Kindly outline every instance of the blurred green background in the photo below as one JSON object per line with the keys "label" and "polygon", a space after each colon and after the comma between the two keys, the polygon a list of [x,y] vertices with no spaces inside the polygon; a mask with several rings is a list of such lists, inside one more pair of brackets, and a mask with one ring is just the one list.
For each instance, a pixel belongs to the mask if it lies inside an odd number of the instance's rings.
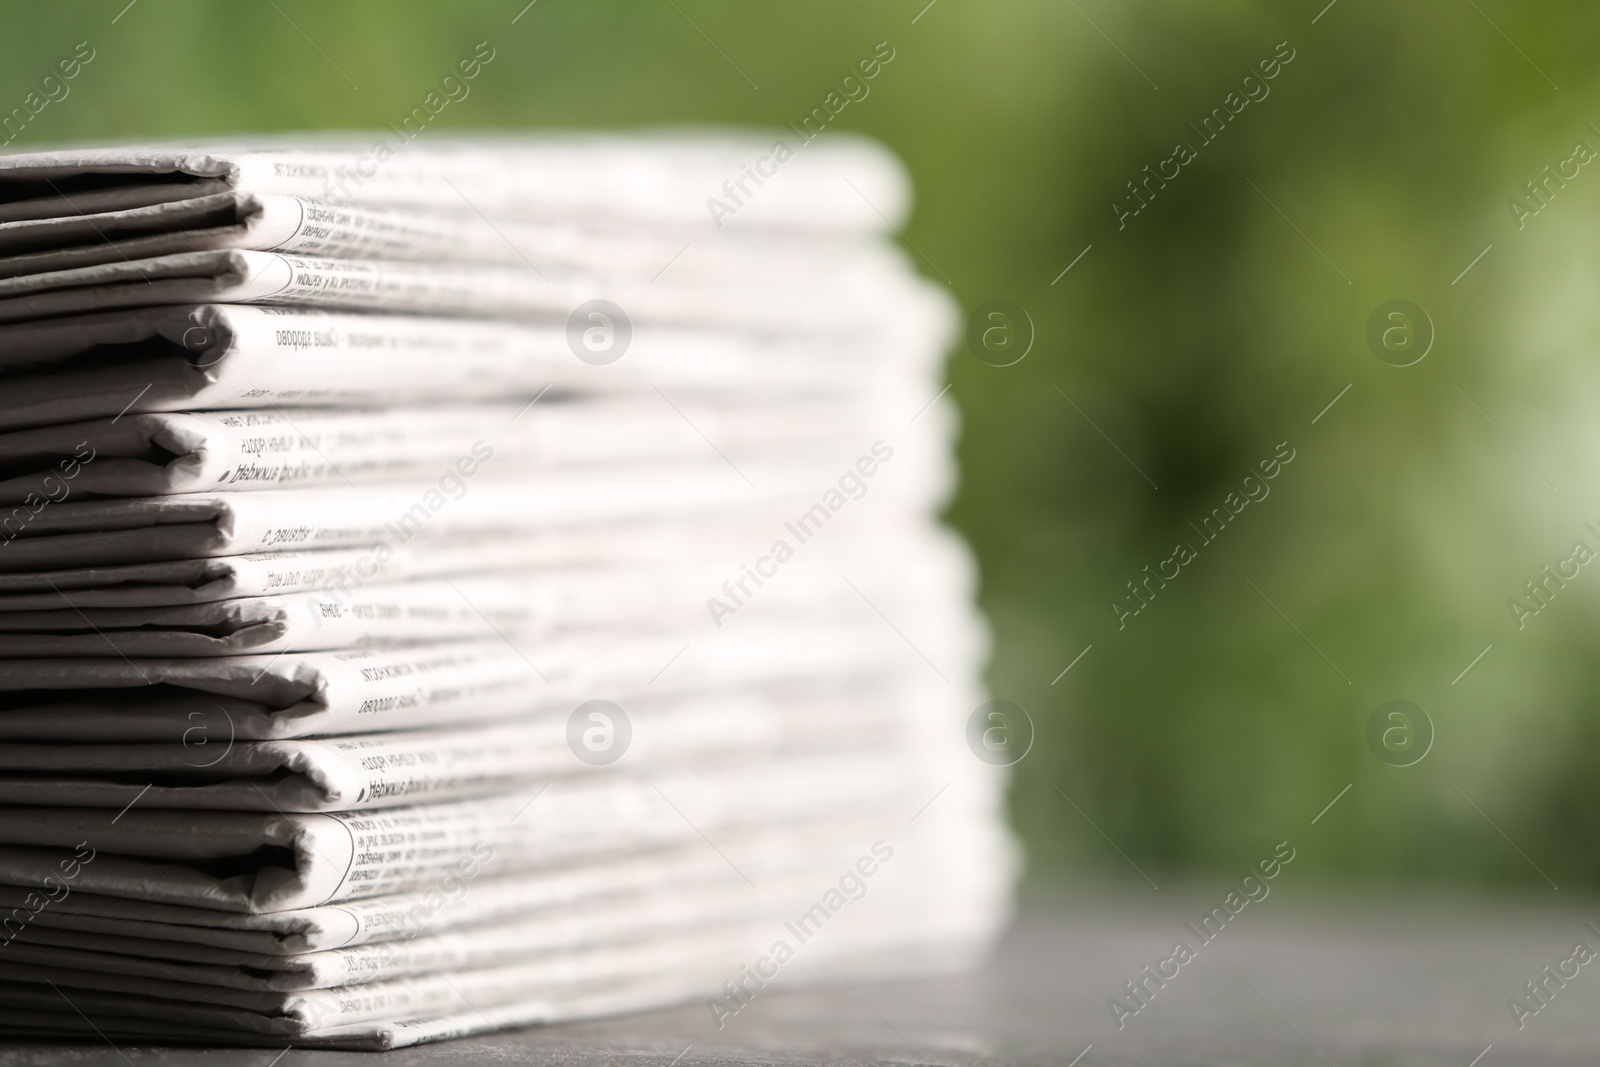
{"label": "blurred green background", "polygon": [[[65,141],[378,126],[409,111],[455,60],[486,39],[498,55],[440,128],[628,127],[712,122],[773,127],[806,114],[881,40],[897,57],[835,125],[881,138],[909,164],[919,199],[907,235],[967,309],[1001,298],[1027,309],[1037,338],[1024,361],[1001,369],[956,351],[948,370],[963,416],[963,485],[949,516],[976,546],[996,642],[991,688],[1032,713],[1037,744],[1016,769],[1013,807],[1036,873],[1087,871],[1122,878],[1238,873],[1288,838],[1300,878],[1600,886],[1600,721],[1595,714],[1600,566],[1584,567],[1520,628],[1507,602],[1581,540],[1600,551],[1596,447],[1600,168],[1580,166],[1521,227],[1508,202],[1584,144],[1600,151],[1593,45],[1600,9],[1578,0],[1321,1],[883,0],[776,5],[697,0],[313,3],[302,0],[111,0],[13,8],[0,44],[0,100],[7,109],[85,38],[97,57],[11,147],[22,150]],[[1364,340],[1368,316],[1394,298],[1421,304],[1437,332],[1426,359],[1403,369],[1380,361]],[[1424,707],[1437,732],[1426,759],[1404,768],[1379,761],[1364,736],[1373,709],[1396,697]],[[1296,457],[1212,544],[1192,531],[1283,441]],[[1123,629],[1111,605],[1183,540],[1199,555]],[[1198,154],[1123,228],[1112,206],[1181,142]],[[1195,127],[1270,56],[1294,55],[1209,144]]]}

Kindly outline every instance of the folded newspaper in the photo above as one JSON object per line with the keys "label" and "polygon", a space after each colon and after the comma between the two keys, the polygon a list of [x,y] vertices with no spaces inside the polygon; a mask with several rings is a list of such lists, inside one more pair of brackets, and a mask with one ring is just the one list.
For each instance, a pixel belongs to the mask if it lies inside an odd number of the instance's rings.
{"label": "folded newspaper", "polygon": [[[1004,924],[1018,857],[1002,821],[1004,770],[968,744],[987,646],[967,551],[935,521],[951,489],[954,422],[940,367],[955,324],[951,304],[888,240],[909,209],[909,187],[896,161],[873,143],[840,134],[798,151],[771,135],[682,133],[421,139],[394,149],[378,134],[0,155],[0,1034],[373,1049],[698,1000],[708,1029],[729,1027],[757,991],[970,966]],[[730,181],[749,195],[735,219],[706,210]]]}

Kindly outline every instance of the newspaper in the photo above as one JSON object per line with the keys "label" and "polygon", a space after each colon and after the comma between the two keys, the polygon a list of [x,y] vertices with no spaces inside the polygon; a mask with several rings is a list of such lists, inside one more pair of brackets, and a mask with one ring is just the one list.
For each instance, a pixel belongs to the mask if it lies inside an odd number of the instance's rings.
{"label": "newspaper", "polygon": [[813,821],[804,818],[721,837],[719,848],[737,859],[737,870],[721,855],[699,841],[631,855],[496,876],[481,871],[471,879],[457,873],[426,889],[331,905],[266,913],[242,913],[95,894],[64,884],[52,850],[15,848],[0,849],[0,913],[24,925],[17,938],[52,934],[103,935],[141,941],[144,954],[177,958],[208,947],[264,956],[286,956],[361,946],[486,925],[509,918],[567,917],[584,908],[598,913],[620,899],[639,897],[654,901],[660,892],[750,890],[745,876],[759,885],[811,869],[835,871],[854,860],[861,844],[882,832],[881,819],[856,811],[838,820]]}
{"label": "newspaper", "polygon": [[[728,990],[781,937],[805,946],[781,962],[785,983],[930,971],[971,961],[995,934],[1018,859],[1001,823],[1007,771],[973,759],[967,738],[989,636],[971,606],[976,577],[967,553],[932,524],[952,487],[955,416],[941,362],[958,322],[954,302],[887,239],[910,203],[903,173],[881,148],[841,135],[798,154],[773,136],[697,134],[462,138],[381,134],[30,154],[0,158],[0,1035],[62,1034],[369,1049],[706,997],[714,1015],[744,1006]],[[596,720],[623,740],[613,760],[586,743]],[[706,199],[754,179],[735,211]]]}
{"label": "newspaper", "polygon": [[354,315],[315,310],[207,304],[141,308],[0,327],[0,418],[0,430],[148,412],[271,407],[275,405],[370,406],[569,393],[651,392],[777,397],[859,395],[881,382],[908,377],[934,396],[937,362],[954,327],[954,311],[944,294],[924,289],[915,315],[880,319],[881,329],[828,340],[785,334],[745,336],[712,330],[641,326],[614,360],[596,364],[577,358],[564,325],[536,325],[404,315]]}
{"label": "newspaper", "polygon": [[344,989],[280,992],[230,989],[226,987],[54,966],[33,966],[0,959],[0,983],[40,983],[39,990],[61,1001],[45,982],[72,991],[72,1000],[91,1017],[125,1014],[287,1036],[327,1026],[369,1023],[430,1013],[467,1001],[494,1004],[535,996],[561,996],[576,987],[593,989],[620,980],[665,974],[694,974],[704,989],[717,971],[738,964],[739,957],[755,947],[752,929],[710,926],[649,938],[624,946],[603,946],[507,966],[416,976]]}
{"label": "newspaper", "polygon": [[[543,989],[507,1006],[491,1006],[488,1013],[469,1007],[412,1017],[302,1031],[287,1040],[291,1046],[358,1051],[384,1051],[470,1035],[491,1028],[523,1026],[579,1020],[662,1007],[681,1001],[696,992],[677,976],[658,976],[647,979],[619,979],[603,983],[601,988],[577,987],[553,994]],[[201,1024],[199,1013],[176,1022],[171,1002],[73,991],[74,1005],[81,1000],[96,1012],[97,1023],[80,1013],[60,1010],[60,996],[50,1005],[40,986],[0,982],[0,999],[21,1005],[17,1010],[0,1009],[0,1032],[17,1039],[36,1040],[82,1035],[86,1040],[109,1039],[148,1043],[174,1040],[219,1045],[257,1046],[268,1040],[275,1044],[286,1040],[278,1030],[255,1024],[258,1018],[205,1017],[212,1025]]]}
{"label": "newspaper", "polygon": [[[469,262],[589,270],[616,277],[653,277],[703,235],[694,228],[671,224],[647,228],[605,220],[491,219],[460,203],[455,211],[379,205],[360,206],[292,196],[225,191],[156,204],[0,222],[0,278],[186,252],[230,248],[339,258]],[[840,259],[884,254],[883,245],[845,236],[798,236],[783,231],[732,229],[705,243],[681,264],[683,273],[705,283],[735,271],[757,275],[818,273]]]}
{"label": "newspaper", "polygon": [[[423,537],[392,547],[392,554],[374,552],[376,545],[341,549],[291,550],[189,560],[0,574],[0,612],[90,608],[154,607],[209,603],[236,598],[325,590],[347,592],[367,585],[473,573],[536,571],[554,574],[568,567],[587,571],[604,564],[700,567],[723,565],[771,541],[772,521],[766,516],[721,515],[698,519],[654,521],[645,537],[637,524],[601,524],[443,539]],[[863,552],[874,561],[892,555],[892,544],[950,538],[897,516],[876,516],[870,527],[843,514],[830,522],[829,536],[807,547],[808,558],[839,569]],[[965,553],[946,552],[962,574],[971,570]]]}
{"label": "newspaper", "polygon": [[[0,220],[43,219],[172,202],[228,191],[322,199],[352,205],[397,205],[453,211],[470,209],[495,217],[610,219],[691,227],[710,234],[719,228],[706,209],[706,196],[774,150],[773,136],[678,132],[667,134],[547,134],[538,136],[460,137],[432,133],[419,143],[382,135],[306,135],[186,144],[69,149],[0,157],[0,186],[9,192]],[[789,146],[780,179],[772,181],[729,222],[730,226],[879,233],[904,220],[910,202],[909,185],[897,161],[877,143],[846,133],[833,134],[797,153]],[[96,176],[90,190],[63,196],[50,182]]]}
{"label": "newspaper", "polygon": [[614,774],[562,778],[519,794],[357,812],[289,813],[211,812],[201,821],[188,811],[130,808],[113,823],[106,808],[0,808],[0,844],[59,849],[87,841],[97,855],[83,865],[75,882],[85,892],[234,911],[279,911],[425,888],[462,865],[487,865],[502,873],[657,848],[786,819],[838,817],[860,807],[882,810],[897,797],[931,795],[962,766],[958,754],[913,769],[863,752],[775,759],[684,770],[667,768],[644,779]]}
{"label": "newspaper", "polygon": [[[128,1017],[133,1033],[193,1036],[211,1040],[232,1030],[236,1041],[248,1035],[271,1035],[298,1043],[377,1050],[495,1027],[559,1021],[657,1006],[712,992],[745,961],[763,954],[760,938],[772,936],[770,922],[733,927],[709,926],[619,947],[605,947],[530,963],[414,977],[356,987],[286,993],[244,992],[150,978],[128,978],[56,967],[0,966],[8,1004],[57,1011],[62,1000],[46,983],[71,991],[71,1001],[104,1032],[122,1034],[116,1025]],[[971,963],[992,933],[991,925],[951,928],[931,938],[927,932],[928,915],[910,913],[874,935],[854,940],[846,950],[819,951],[802,962],[794,982],[816,981],[820,970],[838,968],[864,979],[894,974],[935,973]]]}
{"label": "newspaper", "polygon": [[[136,802],[142,807],[294,812],[347,811],[391,807],[512,791],[556,776],[601,773],[572,755],[567,714],[548,714],[537,720],[472,728],[376,734],[311,740],[219,742],[206,748],[190,744],[7,744],[0,752],[0,803],[121,809]],[[629,769],[660,768],[694,759],[699,767],[840,747],[841,739],[885,751],[902,743],[905,713],[870,682],[857,694],[830,693],[826,700],[788,699],[760,692],[707,695],[646,703],[630,701],[631,734],[626,754]]]}
{"label": "newspaper", "polygon": [[[373,555],[382,558],[419,537],[508,535],[580,524],[726,513],[771,514],[777,537],[782,522],[804,513],[831,484],[818,481],[818,459],[751,459],[734,466],[708,448],[709,458],[585,471],[554,471],[533,479],[487,470],[467,478],[451,467],[432,480],[359,486],[334,493],[317,489],[237,490],[124,500],[67,501],[0,511],[0,571],[23,571],[238,555],[272,550],[385,545]],[[897,450],[894,477],[880,479],[872,498],[874,510],[892,501],[915,512],[933,508],[951,482],[948,458]]]}
{"label": "newspaper", "polygon": [[[828,678],[853,679],[911,655],[901,640],[877,618],[856,616],[836,622],[753,618],[701,642],[680,634],[582,634],[523,650],[506,641],[454,642],[392,649],[133,661],[120,657],[0,660],[0,694],[13,694],[0,707],[0,740],[54,741],[93,736],[109,741],[186,742],[277,739],[417,728],[497,719],[554,708],[569,712],[578,703],[601,696],[621,701],[636,693]],[[924,651],[951,670],[967,667],[984,647],[969,620],[934,618],[926,621],[952,630],[942,645],[926,644]]]}
{"label": "newspaper", "polygon": [[[500,636],[536,648],[545,641],[588,630],[693,633],[710,622],[706,592],[719,592],[729,566],[725,558],[670,568],[652,565],[565,569],[553,572],[509,571],[391,583],[362,584],[309,592],[244,597],[167,607],[69,607],[50,610],[0,612],[0,657],[125,655],[139,657],[228,656],[269,652],[356,649]],[[914,538],[893,550],[864,548],[850,558],[862,572],[854,590],[846,583],[775,582],[763,590],[762,611],[820,623],[849,613],[863,595],[890,613],[918,608],[930,598],[964,591],[964,569],[942,566],[953,554],[940,540]],[[884,580],[885,571],[873,567],[897,561],[928,573],[926,584],[914,591]]]}
{"label": "newspaper", "polygon": [[754,402],[734,410],[686,398],[675,407],[654,396],[508,403],[357,410],[277,407],[265,410],[129,415],[0,434],[0,505],[75,495],[138,496],[201,492],[216,489],[255,490],[412,479],[436,474],[458,463],[474,468],[486,462],[530,474],[559,468],[705,457],[709,437],[729,458],[832,447],[841,452],[893,422],[899,412],[884,404],[801,401],[785,404]]}
{"label": "newspaper", "polygon": [[658,936],[663,930],[689,928],[725,921],[749,921],[789,911],[816,881],[826,883],[826,873],[808,869],[801,884],[766,882],[755,891],[743,883],[661,888],[660,892],[536,917],[506,916],[492,927],[431,934],[399,942],[289,956],[255,954],[183,944],[35,929],[10,942],[0,958],[6,962],[65,967],[246,990],[286,992],[363,984],[423,973],[500,966],[532,957]]}
{"label": "newspaper", "polygon": [[[220,657],[252,654],[398,647],[499,636],[535,653],[577,631],[595,631],[608,626],[643,633],[676,633],[691,637],[707,621],[702,594],[722,576],[713,572],[644,570],[637,573],[565,574],[554,580],[515,576],[448,579],[363,588],[351,594],[315,593],[239,599],[185,607],[86,609],[0,613],[0,657],[90,657],[109,654],[137,657]],[[795,583],[776,584],[763,609],[791,611],[794,617],[820,623],[831,610],[848,607],[854,594],[842,583],[816,598]],[[902,598],[881,603],[889,611],[908,605]]]}
{"label": "newspaper", "polygon": [[[544,989],[508,1006],[490,1006],[490,1015],[471,1007],[376,1022],[299,1031],[287,1039],[290,1046],[358,1051],[384,1051],[477,1033],[485,1029],[570,1021],[667,1006],[696,992],[679,978],[658,976],[647,979],[616,979],[597,989],[585,986],[553,994]],[[35,984],[0,982],[0,999],[19,1008],[0,1010],[0,1033],[23,1040],[59,1039],[63,1035],[137,1042],[179,1041],[248,1046],[283,1042],[289,1030],[271,1026],[260,1017],[227,1013],[177,1013],[170,1001],[73,990],[73,1004],[88,1004],[98,1022],[81,1013],[60,1010],[61,998]]]}
{"label": "newspaper", "polygon": [[903,271],[874,257],[861,262],[840,261],[835,271],[821,277],[785,276],[782,284],[738,272],[711,286],[669,273],[659,280],[624,279],[522,264],[513,267],[324,258],[248,250],[220,249],[114,262],[0,279],[0,322],[18,322],[127,307],[208,302],[259,304],[564,322],[575,308],[599,297],[626,309],[633,322],[811,334],[825,338],[902,317],[917,306],[920,285]]}
{"label": "newspaper", "polygon": [[[801,815],[778,826],[719,831],[716,849],[699,840],[619,859],[581,860],[558,867],[492,875],[492,863],[467,862],[424,890],[296,910],[249,914],[99,895],[82,890],[79,875],[96,862],[136,869],[138,862],[101,855],[64,876],[47,849],[0,848],[0,876],[16,885],[0,885],[0,909],[5,909],[4,950],[35,943],[84,949],[117,945],[129,954],[154,959],[251,966],[260,971],[303,971],[307,961],[326,967],[341,958],[396,961],[394,942],[425,945],[435,936],[490,931],[507,922],[539,929],[546,948],[562,948],[596,940],[581,930],[598,928],[615,917],[624,923],[654,922],[671,902],[708,896],[749,898],[785,886],[827,886],[851,866],[877,876],[874,862],[860,863],[866,845],[905,818],[883,810],[861,809],[836,819],[811,820]],[[893,845],[880,840],[877,855],[896,859],[894,875],[874,879],[873,889],[919,888],[930,878],[929,862],[944,863],[957,846],[967,860],[935,875],[938,885],[975,898],[996,894],[1018,864],[1015,848],[992,819],[993,796],[978,799],[968,791],[951,806],[940,805],[937,827],[908,825],[892,832]],[[366,947],[375,951],[341,956],[340,951]],[[362,964],[363,980],[373,980],[373,967]],[[845,887],[862,896],[860,884]]]}
{"label": "newspaper", "polygon": [[[446,1016],[419,1024],[422,1036],[438,1036],[505,1023],[542,1020],[550,997],[572,997],[601,984],[614,991],[635,991],[633,981],[659,953],[677,962],[658,971],[674,990],[671,1000],[690,995],[722,997],[721,983],[772,948],[774,936],[793,942],[792,924],[782,923],[787,914],[805,914],[808,894],[796,877],[790,908],[750,918],[735,904],[720,920],[664,928],[619,942],[574,950],[561,945],[561,934],[509,964],[461,966],[444,981],[430,975],[376,974],[369,981],[327,989],[263,990],[262,985],[304,984],[310,967],[333,978],[340,966],[332,956],[267,963],[267,975],[239,975],[215,964],[184,969],[133,959],[131,976],[108,960],[105,971],[56,963],[15,963],[2,973],[26,1004],[34,1001],[24,984],[49,980],[71,991],[72,1000],[91,1011],[102,1026],[138,1025],[134,1020],[204,1025],[248,1033],[275,1033],[307,1042],[359,1042],[358,1047],[383,1047],[404,1040],[410,1024],[382,1021],[411,1010]],[[998,893],[1010,867],[1007,859],[980,844],[971,854],[979,861],[962,870],[935,849],[895,856],[899,869],[857,904],[830,921],[829,937],[807,941],[781,971],[785,985],[803,984],[845,973],[857,978],[895,973],[929,973],[973,962],[1005,916]],[[468,935],[415,940],[351,954],[364,969],[406,964],[409,950],[453,952],[455,960],[492,959],[497,950],[489,938]],[[194,1006],[195,1014],[180,1018],[173,1009],[179,1003]],[[449,1015],[469,1003],[471,1020]],[[536,940],[540,935],[519,924],[518,932]],[[97,959],[78,956],[72,962],[95,964]],[[203,976],[210,984],[186,980]]]}
{"label": "newspaper", "polygon": [[[0,961],[202,984],[229,990],[288,992],[362,985],[440,971],[452,973],[639,941],[687,929],[749,924],[804,912],[818,885],[827,885],[851,862],[847,859],[829,869],[817,865],[751,886],[737,880],[684,886],[663,885],[658,891],[532,916],[508,915],[495,925],[444,932],[431,931],[396,942],[292,955],[258,954],[168,942],[34,928],[9,943]],[[989,873],[970,870],[953,873],[953,881],[913,886],[900,894],[899,907],[921,911],[961,893],[980,893]]]}
{"label": "newspaper", "polygon": [[250,653],[347,649],[430,643],[444,640],[516,635],[536,639],[579,625],[633,622],[635,610],[675,602],[671,592],[653,587],[658,575],[648,572],[590,576],[596,587],[628,598],[579,601],[599,616],[587,619],[573,613],[571,599],[534,576],[471,577],[370,586],[346,594],[318,593],[242,598],[199,605],[162,608],[68,609],[0,614],[0,657],[83,657],[111,654],[139,657],[228,656]]}

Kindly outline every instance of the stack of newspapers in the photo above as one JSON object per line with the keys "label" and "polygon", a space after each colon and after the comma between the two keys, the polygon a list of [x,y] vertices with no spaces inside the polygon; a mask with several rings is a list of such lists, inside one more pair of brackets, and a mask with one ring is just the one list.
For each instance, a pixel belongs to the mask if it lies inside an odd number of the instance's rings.
{"label": "stack of newspapers", "polygon": [[952,486],[953,410],[941,393],[941,361],[955,324],[950,299],[918,275],[890,239],[910,197],[897,163],[877,146],[841,135],[809,146],[740,134],[401,140],[376,136],[64,151],[0,157],[0,1034],[371,1048],[695,1000],[719,1029],[785,987],[961,967],[981,955],[1004,921],[1016,857],[1001,820],[1003,772],[968,746],[986,648],[968,555],[934,520]]}

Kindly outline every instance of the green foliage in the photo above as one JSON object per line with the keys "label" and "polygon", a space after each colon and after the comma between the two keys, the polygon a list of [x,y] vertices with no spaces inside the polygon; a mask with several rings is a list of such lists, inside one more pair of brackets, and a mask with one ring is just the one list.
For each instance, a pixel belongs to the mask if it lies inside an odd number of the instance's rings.
{"label": "green foliage", "polygon": [[[1214,3],[1011,0],[753,5],[717,0],[388,4],[170,0],[115,1],[31,8],[0,41],[0,101],[18,102],[57,58],[88,37],[98,58],[15,145],[379,125],[406,113],[475,41],[490,40],[498,56],[441,128],[625,127],[712,122],[772,127],[807,112],[881,39],[898,58],[837,124],[887,141],[912,168],[920,203],[907,235],[929,277],[947,276],[963,308],[1002,297],[1029,309],[1038,341],[1022,364],[999,369],[957,352],[950,373],[964,417],[964,484],[950,517],[975,543],[997,640],[991,687],[1032,711],[1039,741],[1017,770],[1014,809],[1038,868],[1127,865],[1058,790],[1146,870],[1235,870],[1282,838],[1296,842],[1303,875],[1500,880],[1598,884],[1596,662],[1589,654],[1600,597],[1600,568],[1585,568],[1520,630],[1506,602],[1583,540],[1600,549],[1600,500],[1592,492],[1600,379],[1594,369],[1598,174],[1586,167],[1520,228],[1507,202],[1581,140],[1600,149],[1585,103],[1596,79],[1584,45],[1600,27],[1593,4],[1360,0]],[[1395,696],[1422,704],[1438,731],[1426,760],[1402,769],[1377,761],[1363,740],[1367,715]],[[1427,308],[1438,336],[1425,360],[1405,369],[1380,363],[1363,339],[1373,309],[1400,297]],[[1285,440],[1296,457],[1212,544],[1192,529]],[[1210,144],[1194,127],[1283,42],[1295,56]],[[1185,540],[1198,556],[1122,630],[1110,605]],[[1197,155],[1120,230],[1114,204],[1184,141]],[[1314,827],[1309,822],[1349,782],[1353,787]]]}

